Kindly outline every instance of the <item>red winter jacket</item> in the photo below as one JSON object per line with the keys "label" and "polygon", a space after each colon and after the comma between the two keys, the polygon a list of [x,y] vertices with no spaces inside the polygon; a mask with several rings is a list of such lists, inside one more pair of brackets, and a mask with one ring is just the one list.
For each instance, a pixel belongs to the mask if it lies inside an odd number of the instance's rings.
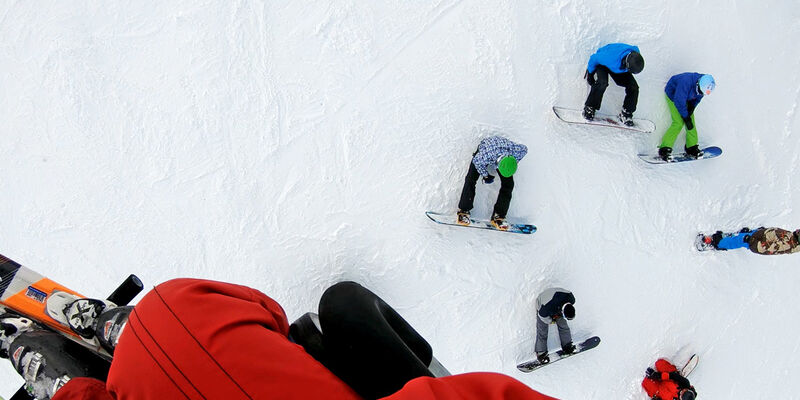
{"label": "red winter jacket", "polygon": [[[289,324],[280,305],[262,293],[246,287],[226,283],[189,279],[176,279],[158,286],[146,295],[133,311],[117,346],[105,388],[101,382],[86,378],[73,379],[57,392],[53,400],[127,400],[198,399],[314,399],[361,400],[355,392],[297,345],[287,340]],[[441,378],[417,378],[407,383],[405,387],[384,400],[493,400],[510,399],[533,400],[553,400],[506,376],[488,373],[474,373]]]}
{"label": "red winter jacket", "polygon": [[676,367],[668,361],[664,359],[658,359],[655,364],[655,370],[661,373],[661,380],[654,380],[648,377],[643,380],[642,386],[650,397],[657,396],[662,400],[673,400],[678,398],[679,392],[678,384],[669,378],[669,373],[677,371]]}

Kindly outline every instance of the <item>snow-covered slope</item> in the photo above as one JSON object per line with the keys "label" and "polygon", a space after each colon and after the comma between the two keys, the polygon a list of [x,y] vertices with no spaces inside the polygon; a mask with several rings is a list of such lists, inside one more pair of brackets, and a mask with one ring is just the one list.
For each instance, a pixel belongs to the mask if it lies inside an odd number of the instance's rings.
{"label": "snow-covered slope", "polygon": [[[104,295],[129,273],[137,273],[149,286],[180,275],[249,284],[277,298],[292,319],[314,308],[324,288],[341,279],[360,281],[396,307],[433,345],[436,356],[453,372],[484,370],[504,372],[545,393],[564,399],[644,399],[639,383],[644,369],[660,355],[679,359],[697,351],[702,359],[691,380],[704,398],[791,398],[784,385],[797,364],[800,305],[795,288],[800,256],[759,257],[748,252],[698,253],[691,246],[696,232],[764,225],[800,227],[799,139],[800,66],[800,4],[790,1],[647,2],[622,0],[533,2],[497,0],[259,2],[178,0],[169,2],[5,2],[0,5],[0,139],[0,173],[5,195],[0,205],[0,252],[88,295]],[[520,164],[510,215],[536,224],[540,231],[529,237],[438,226],[424,216],[425,209],[454,210],[470,155],[480,139],[495,132],[529,145],[530,153]],[[551,105],[581,106],[588,88],[581,78],[589,55],[600,45],[621,41],[639,45],[647,63],[638,79],[641,89],[638,116],[654,120],[660,128],[652,135],[571,126],[555,121]],[[670,76],[687,70],[714,74],[718,87],[696,110],[701,143],[719,145],[726,153],[716,160],[667,166],[649,166],[635,157],[639,151],[653,150],[669,120],[662,89]],[[533,298],[551,284],[574,291],[578,316],[571,324],[576,338],[598,333],[604,341],[596,350],[530,374],[516,372],[515,364],[532,356],[535,330]],[[475,215],[488,215],[498,184],[478,187]],[[21,383],[6,362],[0,389],[7,396]],[[610,86],[602,110],[617,113],[622,89]]]}

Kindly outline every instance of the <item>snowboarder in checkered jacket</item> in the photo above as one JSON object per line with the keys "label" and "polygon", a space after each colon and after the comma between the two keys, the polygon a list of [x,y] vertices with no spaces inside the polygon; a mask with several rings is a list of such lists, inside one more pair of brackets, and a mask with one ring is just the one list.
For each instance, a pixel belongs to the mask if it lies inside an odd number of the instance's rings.
{"label": "snowboarder in checkered jacket", "polygon": [[575,307],[574,309],[575,297],[571,292],[562,288],[555,287],[544,290],[536,299],[537,319],[537,336],[535,346],[535,352],[540,363],[544,364],[549,362],[548,349],[547,344],[550,324],[556,324],[558,329],[560,342],[562,347],[562,351],[566,354],[574,353],[575,347],[572,343],[571,332],[566,320],[572,320],[575,316]]}
{"label": "snowboarder in checkered jacket", "polygon": [[494,206],[491,222],[497,229],[506,230],[510,227],[505,219],[510,203],[514,186],[513,176],[517,169],[518,162],[522,160],[527,153],[527,147],[500,136],[492,136],[482,140],[472,158],[460,197],[458,215],[458,225],[470,225],[470,211],[473,207],[476,185],[479,178],[486,184],[490,184],[495,180],[491,172],[496,171],[500,177],[501,185],[497,200]]}
{"label": "snowboarder in checkered jacket", "polygon": [[724,235],[722,231],[718,231],[711,236],[711,244],[718,250],[726,250],[746,247],[755,253],[764,255],[785,254],[800,252],[800,229],[793,232],[779,228],[766,228],[762,227],[752,231],[745,227],[736,234],[728,236]]}

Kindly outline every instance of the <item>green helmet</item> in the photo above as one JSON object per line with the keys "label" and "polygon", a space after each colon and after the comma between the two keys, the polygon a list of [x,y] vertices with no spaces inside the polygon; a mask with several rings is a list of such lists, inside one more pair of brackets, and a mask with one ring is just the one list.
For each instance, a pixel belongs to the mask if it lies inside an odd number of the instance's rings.
{"label": "green helmet", "polygon": [[504,177],[509,177],[513,175],[517,169],[517,160],[511,155],[502,157],[498,163],[498,167],[497,168],[499,173]]}

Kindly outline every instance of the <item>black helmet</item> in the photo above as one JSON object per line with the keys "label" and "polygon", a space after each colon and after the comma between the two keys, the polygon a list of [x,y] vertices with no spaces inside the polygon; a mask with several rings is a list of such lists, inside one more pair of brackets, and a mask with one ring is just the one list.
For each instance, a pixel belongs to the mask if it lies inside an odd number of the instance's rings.
{"label": "black helmet", "polygon": [[696,396],[694,390],[690,389],[685,389],[680,393],[679,398],[681,400],[695,400]]}
{"label": "black helmet", "polygon": [[624,65],[626,69],[630,72],[634,74],[638,74],[643,70],[644,66],[644,60],[640,53],[635,51],[631,51],[624,59]]}
{"label": "black helmet", "polygon": [[565,318],[569,320],[572,320],[575,316],[575,310],[574,306],[570,303],[565,303],[562,308],[562,313]]}

